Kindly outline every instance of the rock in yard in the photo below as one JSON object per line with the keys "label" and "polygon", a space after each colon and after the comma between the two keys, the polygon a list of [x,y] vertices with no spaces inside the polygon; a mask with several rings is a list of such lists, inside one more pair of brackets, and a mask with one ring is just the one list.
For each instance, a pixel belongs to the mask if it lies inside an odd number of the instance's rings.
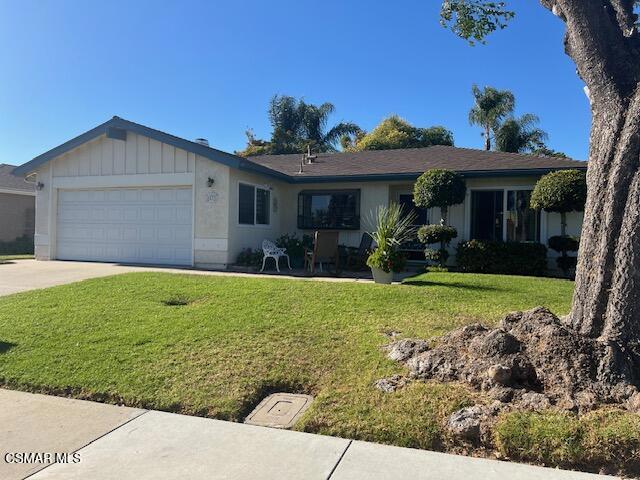
{"label": "rock in yard", "polygon": [[379,379],[374,383],[375,387],[384,392],[389,393],[394,391],[399,388],[401,388],[408,382],[405,378],[398,374],[396,374],[390,377]]}
{"label": "rock in yard", "polygon": [[457,437],[472,441],[477,441],[480,437],[480,430],[483,413],[482,407],[475,406],[464,408],[453,413],[449,418],[447,422],[447,426],[450,432]]}
{"label": "rock in yard", "polygon": [[527,392],[522,394],[519,405],[523,408],[529,410],[540,411],[546,409],[550,407],[550,403],[548,398],[544,395],[540,393],[532,392]]}
{"label": "rock in yard", "polygon": [[386,346],[385,348],[388,352],[387,357],[392,360],[402,362],[407,360],[417,354],[428,350],[428,344],[425,340],[409,339],[402,339]]}
{"label": "rock in yard", "polygon": [[512,370],[511,368],[501,364],[495,364],[490,367],[487,372],[488,378],[497,384],[508,386],[511,384],[512,376]]}

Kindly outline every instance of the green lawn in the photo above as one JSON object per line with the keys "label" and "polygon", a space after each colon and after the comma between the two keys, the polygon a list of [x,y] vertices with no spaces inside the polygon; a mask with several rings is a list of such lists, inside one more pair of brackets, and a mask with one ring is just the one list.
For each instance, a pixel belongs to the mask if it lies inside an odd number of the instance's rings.
{"label": "green lawn", "polygon": [[[441,422],[450,413],[478,397],[461,384],[415,383],[393,394],[382,394],[371,385],[377,378],[404,371],[402,366],[387,360],[379,348],[389,341],[384,332],[399,331],[404,336],[426,338],[439,335],[457,326],[478,321],[493,323],[508,311],[546,305],[559,314],[567,314],[574,283],[556,279],[448,273],[429,273],[406,281],[404,285],[382,285],[148,273],[132,273],[0,298],[0,383],[12,388],[59,393],[77,397],[240,421],[268,391],[310,392],[317,399],[295,428],[300,430],[429,449],[451,448],[451,441],[443,431]],[[514,435],[506,418],[503,438],[497,438],[497,445],[512,457],[554,463],[557,457],[531,458],[507,441]]]}

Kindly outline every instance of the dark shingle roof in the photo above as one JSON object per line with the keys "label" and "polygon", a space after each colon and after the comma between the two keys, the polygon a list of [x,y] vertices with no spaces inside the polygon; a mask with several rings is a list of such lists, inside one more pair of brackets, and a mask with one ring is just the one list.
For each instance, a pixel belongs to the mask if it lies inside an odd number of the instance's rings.
{"label": "dark shingle roof", "polygon": [[31,183],[26,183],[23,177],[18,176],[11,174],[16,166],[5,164],[0,164],[0,189],[15,190],[19,191],[34,192],[36,187]]}
{"label": "dark shingle roof", "polygon": [[552,170],[572,168],[583,169],[587,166],[586,162],[563,158],[478,150],[445,146],[434,146],[423,148],[334,153],[330,154],[318,154],[312,164],[304,164],[303,173],[299,173],[302,154],[266,155],[249,157],[251,161],[258,164],[300,180],[311,180],[318,177],[325,177],[406,176],[418,175],[429,169],[436,168],[444,168],[457,171],[468,176],[486,176],[494,174],[528,174],[545,173]]}

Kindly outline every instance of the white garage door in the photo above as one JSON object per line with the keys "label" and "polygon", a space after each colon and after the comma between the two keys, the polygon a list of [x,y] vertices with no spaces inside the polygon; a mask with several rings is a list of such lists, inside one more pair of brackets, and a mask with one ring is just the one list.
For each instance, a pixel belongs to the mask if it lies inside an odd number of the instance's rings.
{"label": "white garage door", "polygon": [[190,265],[192,250],[192,187],[136,188],[73,190],[60,190],[58,194],[57,235],[57,258],[64,260],[81,260],[132,263]]}

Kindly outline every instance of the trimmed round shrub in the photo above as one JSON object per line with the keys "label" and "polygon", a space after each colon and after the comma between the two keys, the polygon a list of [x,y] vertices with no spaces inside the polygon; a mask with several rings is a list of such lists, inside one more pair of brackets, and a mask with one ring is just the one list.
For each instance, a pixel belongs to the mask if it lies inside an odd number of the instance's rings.
{"label": "trimmed round shrub", "polygon": [[423,243],[428,245],[442,242],[447,245],[452,239],[457,238],[457,230],[453,227],[450,226],[433,224],[434,225],[425,225],[419,228],[418,233],[418,239]]}
{"label": "trimmed round shrub", "polygon": [[462,177],[457,173],[449,170],[441,169],[433,169],[422,174],[418,179],[414,187],[414,202],[417,206],[425,208],[439,207],[441,208],[462,203],[464,201],[466,192],[466,185]]}
{"label": "trimmed round shrub", "polygon": [[574,211],[583,211],[586,200],[587,193],[586,172],[577,170],[561,170],[544,175],[537,183],[532,193],[530,204],[533,209],[544,209],[550,212],[564,213]]}
{"label": "trimmed round shrub", "polygon": [[579,239],[575,237],[567,236],[553,236],[548,239],[548,244],[551,249],[557,252],[573,252],[578,251],[579,243]]}
{"label": "trimmed round shrub", "polygon": [[446,248],[436,249],[427,248],[424,252],[426,259],[431,261],[438,262],[441,267],[445,265],[450,255]]}

